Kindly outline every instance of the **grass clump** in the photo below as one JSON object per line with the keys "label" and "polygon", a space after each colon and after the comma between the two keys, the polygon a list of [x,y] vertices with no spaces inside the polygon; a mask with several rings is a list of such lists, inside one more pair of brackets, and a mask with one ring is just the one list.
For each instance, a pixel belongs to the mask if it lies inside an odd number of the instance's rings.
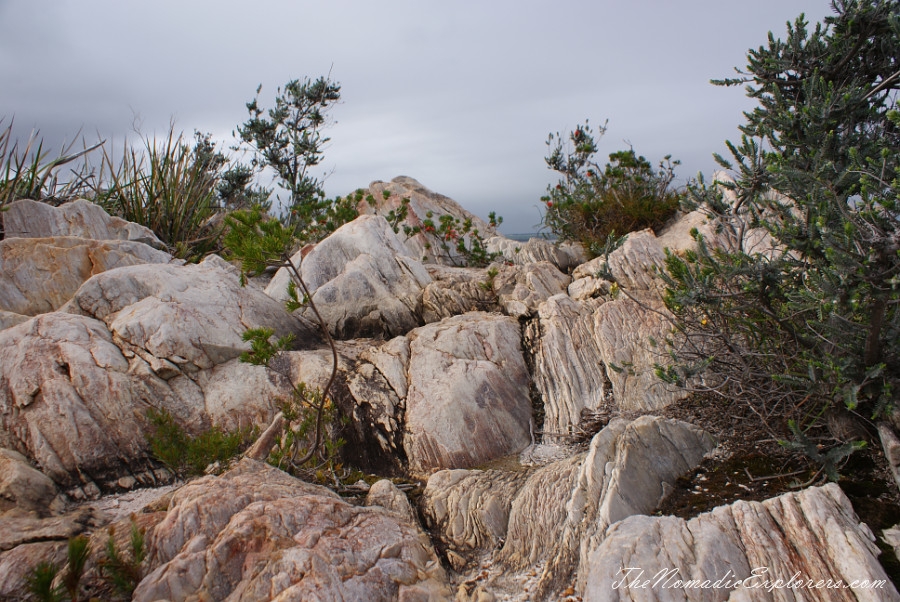
{"label": "grass clump", "polygon": [[129,550],[125,553],[119,550],[115,540],[115,528],[110,527],[105,551],[106,556],[100,563],[101,573],[106,581],[112,585],[116,592],[126,599],[131,599],[133,592],[143,577],[142,564],[146,556],[145,534],[132,517],[129,544]]}
{"label": "grass clump", "polygon": [[217,462],[224,463],[241,453],[250,443],[256,435],[256,429],[244,428],[229,432],[215,426],[195,436],[186,432],[170,413],[165,410],[150,409],[146,415],[152,427],[147,436],[153,455],[168,468],[181,477],[202,475],[208,466]]}

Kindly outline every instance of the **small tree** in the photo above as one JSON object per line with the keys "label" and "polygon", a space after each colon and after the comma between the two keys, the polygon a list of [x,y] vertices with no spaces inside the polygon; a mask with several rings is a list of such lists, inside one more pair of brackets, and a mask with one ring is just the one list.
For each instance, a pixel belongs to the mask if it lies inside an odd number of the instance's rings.
{"label": "small tree", "polygon": [[[597,147],[593,130],[587,121],[570,133],[566,139],[558,134],[548,136],[547,146],[552,150],[545,160],[549,168],[564,176],[556,185],[550,186],[542,200],[545,204],[544,226],[560,239],[580,242],[591,255],[601,255],[609,242],[620,236],[639,229],[648,228],[658,229],[672,217],[678,208],[682,195],[671,188],[674,177],[674,167],[680,163],[666,156],[656,171],[643,156],[639,156],[631,149],[610,154],[608,163],[602,168],[596,161]],[[597,135],[602,136],[606,130],[605,126],[599,128]]]}
{"label": "small tree", "polygon": [[315,240],[323,234],[323,228],[329,221],[337,225],[355,217],[352,205],[344,199],[328,200],[318,179],[309,174],[309,169],[321,163],[324,145],[330,140],[321,133],[328,122],[327,113],[340,98],[340,85],[323,76],[315,80],[304,79],[289,81],[283,88],[278,88],[272,109],[266,110],[260,106],[258,96],[262,87],[257,88],[257,97],[246,105],[251,118],[236,128],[241,141],[253,150],[252,166],[256,169],[272,168],[278,177],[278,186],[289,195],[287,208],[283,220],[296,236],[304,240]]}
{"label": "small tree", "polygon": [[[721,166],[738,171],[735,184],[696,185],[693,196],[735,235],[733,248],[711,249],[701,240],[697,253],[669,257],[669,306],[682,322],[675,354],[694,370],[663,372],[667,379],[683,382],[691,373],[701,376],[712,390],[732,399],[752,398],[761,415],[798,418],[805,430],[817,423],[815,417],[864,405],[871,416],[893,403],[900,372],[900,117],[895,110],[900,81],[900,3],[896,0],[833,1],[834,15],[810,32],[802,15],[788,27],[785,41],[769,36],[768,45],[749,52],[747,71],[738,78],[713,82],[727,86],[748,84],[748,95],[760,103],[747,117],[740,144],[728,143],[734,162],[716,156]],[[747,227],[765,228],[775,243],[769,253],[755,253],[744,244]],[[733,202],[724,202],[723,190],[733,193]]]}

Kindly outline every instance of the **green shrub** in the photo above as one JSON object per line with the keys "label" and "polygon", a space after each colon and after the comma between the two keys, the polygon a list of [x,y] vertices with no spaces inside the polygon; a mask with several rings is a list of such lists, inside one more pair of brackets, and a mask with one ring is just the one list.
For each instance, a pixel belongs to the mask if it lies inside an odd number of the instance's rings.
{"label": "green shrub", "polygon": [[[713,83],[744,86],[759,105],[747,114],[740,143],[727,142],[733,161],[717,156],[720,165],[737,173],[735,183],[706,185],[702,180],[692,187],[693,200],[712,214],[733,242],[727,249],[710,249],[696,232],[698,251],[668,258],[668,306],[678,318],[678,333],[671,343],[676,366],[659,371],[666,380],[703,388],[730,401],[747,403],[773,430],[792,431],[795,448],[815,456],[834,477],[834,463],[853,450],[836,427],[826,430],[828,416],[862,412],[874,418],[893,405],[900,382],[900,202],[900,115],[895,110],[900,84],[895,57],[900,56],[899,1],[893,0],[834,2],[836,14],[811,30],[802,16],[789,25],[785,41],[769,34],[768,44],[748,53],[748,69],[737,78]],[[768,253],[753,252],[746,237],[748,227],[764,228],[775,242]],[[834,451],[810,448],[811,435],[837,440]]]}
{"label": "green shrub", "polygon": [[[564,177],[556,184],[548,187],[547,195],[541,198],[546,206],[542,224],[561,240],[580,242],[592,257],[600,255],[609,238],[646,228],[657,230],[675,215],[684,194],[672,189],[675,168],[679,163],[666,156],[655,171],[647,160],[630,149],[609,154],[609,162],[602,169],[594,159],[597,149],[594,132],[586,121],[568,135],[568,145],[562,136],[551,134],[547,143],[551,150],[550,155],[545,159],[549,167]],[[599,136],[606,132],[604,127],[599,129]]]}
{"label": "green shrub", "polygon": [[149,409],[146,415],[152,426],[147,438],[154,456],[176,474],[183,476],[192,476],[202,474],[209,465],[217,462],[224,463],[241,453],[250,443],[256,435],[255,429],[245,428],[231,432],[227,432],[218,427],[214,427],[197,435],[190,435],[177,423],[172,415],[165,410]]}
{"label": "green shrub", "polygon": [[138,527],[132,516],[129,543],[129,549],[127,553],[119,551],[115,539],[115,532],[113,526],[109,529],[106,547],[106,556],[100,563],[101,574],[106,581],[111,584],[116,591],[126,599],[130,599],[135,589],[142,579],[143,573],[142,564],[146,556],[145,535],[144,531]]}

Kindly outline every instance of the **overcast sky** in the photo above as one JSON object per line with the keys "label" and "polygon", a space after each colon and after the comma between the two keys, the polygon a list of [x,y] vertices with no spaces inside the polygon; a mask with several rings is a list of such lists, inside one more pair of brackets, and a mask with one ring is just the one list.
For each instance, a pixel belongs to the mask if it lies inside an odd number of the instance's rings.
{"label": "overcast sky", "polygon": [[482,216],[494,209],[505,218],[504,232],[530,232],[539,221],[539,199],[554,177],[543,161],[549,131],[566,132],[587,118],[593,124],[610,123],[600,146],[602,156],[630,145],[654,163],[668,153],[683,161],[677,173],[682,180],[716,169],[710,154],[724,151],[724,140],[736,138],[742,111],[752,107],[741,89],[712,87],[709,79],[732,76],[734,67],[745,67],[747,49],[765,44],[768,31],[784,38],[785,23],[803,13],[814,23],[832,12],[828,0],[602,0],[358,1],[106,0],[0,0],[0,117],[15,117],[16,132],[24,134],[37,127],[49,143],[71,138],[81,129],[90,141],[100,137],[120,140],[137,125],[144,134],[164,134],[171,119],[188,134],[197,128],[228,144],[234,126],[248,117],[244,106],[262,83],[261,105],[269,107],[276,88],[291,79],[331,74],[342,86],[342,103],[332,112],[335,121],[322,170],[330,173],[325,185],[328,195],[343,194],[374,181],[407,174]]}

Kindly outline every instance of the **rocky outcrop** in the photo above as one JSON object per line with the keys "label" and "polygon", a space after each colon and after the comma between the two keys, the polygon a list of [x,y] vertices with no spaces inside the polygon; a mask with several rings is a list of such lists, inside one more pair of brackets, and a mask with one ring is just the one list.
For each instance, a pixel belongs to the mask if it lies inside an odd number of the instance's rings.
{"label": "rocky outcrop", "polygon": [[566,273],[587,260],[586,254],[580,246],[571,243],[555,244],[547,240],[539,238],[532,238],[525,242],[516,241],[500,236],[495,236],[486,240],[485,246],[489,252],[499,254],[503,260],[518,265],[524,265],[537,262],[547,262],[555,266],[561,271]]}
{"label": "rocky outcrop", "polygon": [[404,444],[411,471],[422,472],[444,468],[468,468],[521,450],[530,443],[529,426],[531,411],[528,374],[521,350],[521,335],[518,323],[514,318],[482,313],[469,313],[419,328],[410,333],[409,387],[406,402],[406,434]]}
{"label": "rocky outcrop", "polygon": [[220,477],[205,478],[184,487],[173,496],[166,517],[147,534],[151,572],[140,584],[134,594],[134,601],[185,600],[199,594],[214,599],[245,600],[277,599],[281,600],[338,599],[392,600],[399,599],[441,600],[449,597],[445,574],[429,543],[416,528],[385,509],[351,506],[323,487],[306,484],[266,465],[245,459],[235,468]]}
{"label": "rocky outcrop", "polygon": [[[617,406],[622,410],[649,412],[656,411],[684,397],[686,392],[666,385],[656,375],[656,365],[668,365],[671,360],[665,347],[665,340],[670,337],[673,326],[669,313],[662,300],[662,282],[657,276],[664,263],[664,253],[651,231],[645,231],[630,234],[624,244],[610,255],[606,268],[621,292],[600,306],[594,316],[594,335],[610,381]],[[575,277],[591,271],[594,267],[587,264],[576,270]]]}
{"label": "rocky outcrop", "polygon": [[565,519],[554,528],[560,535],[551,546],[524,555],[521,550],[528,547],[526,542],[540,533],[528,521],[526,512],[515,514],[511,520],[511,532],[520,533],[518,540],[510,539],[504,549],[505,557],[512,563],[535,562],[547,558],[537,591],[540,598],[559,591],[576,569],[584,565],[588,549],[603,539],[607,527],[629,516],[651,513],[670,491],[676,479],[695,467],[715,445],[713,438],[703,430],[684,422],[651,416],[643,416],[631,422],[616,418],[593,438],[586,456],[572,481],[565,507]]}
{"label": "rocky outcrop", "polygon": [[[401,335],[422,324],[421,298],[423,290],[431,280],[423,265],[408,252],[383,217],[364,215],[343,226],[310,250],[298,252],[291,260],[297,265],[319,311],[333,336],[342,339],[365,337],[389,338]],[[278,300],[286,300],[290,273],[287,268],[281,268],[266,288],[267,294]],[[312,315],[309,308],[301,310]]]}
{"label": "rocky outcrop", "polygon": [[404,199],[409,199],[406,205],[407,217],[398,226],[398,235],[412,256],[428,262],[449,265],[462,265],[464,261],[454,245],[449,245],[445,255],[436,249],[437,241],[434,237],[421,232],[407,236],[402,228],[422,228],[426,219],[432,220],[434,224],[439,224],[441,216],[451,216],[462,222],[470,219],[473,229],[478,231],[479,235],[486,238],[494,233],[494,229],[480,218],[467,211],[454,200],[430,190],[414,179],[406,176],[399,176],[388,182],[376,181],[371,183],[367,192],[370,200],[361,200],[356,208],[360,214],[373,214],[387,217],[391,211],[398,212],[404,204]]}
{"label": "rocky outcrop", "polygon": [[21,200],[10,203],[2,214],[4,238],[13,238],[75,237],[98,240],[121,240],[142,243],[163,251],[166,247],[151,230],[143,226],[115,217],[109,216],[101,207],[83,199],[79,199],[56,207],[43,203],[30,200]]}
{"label": "rocky outcrop", "polygon": [[714,445],[712,437],[688,423],[649,416],[632,421],[617,418],[593,438],[586,454],[579,453],[536,469],[496,470],[443,470],[431,476],[419,504],[427,526],[436,534],[451,565],[462,573],[484,554],[491,556],[492,572],[485,581],[487,591],[509,591],[513,576],[528,572],[541,576],[535,590],[536,599],[554,599],[575,576],[588,542],[600,542],[607,527],[633,514],[645,514],[654,510],[679,477],[696,466]]}
{"label": "rocky outcrop", "polygon": [[42,562],[48,562],[61,566],[65,563],[67,543],[64,539],[55,541],[40,541],[20,545],[6,552],[0,552],[0,575],[4,575],[0,582],[0,600],[15,600],[26,599],[30,594],[27,581],[32,577],[33,568]]}
{"label": "rocky outcrop", "polygon": [[[674,517],[632,516],[613,525],[602,540],[589,544],[576,589],[586,601],[627,600],[645,600],[654,595],[670,594],[672,600],[727,600],[781,599],[897,601],[900,597],[877,560],[878,551],[871,532],[855,515],[849,501],[835,483],[759,502],[739,502],[717,508],[688,521]],[[867,589],[859,587],[844,589],[844,585],[864,580],[882,580],[881,587]],[[765,583],[781,579],[784,584],[793,578],[804,584],[794,588],[785,585],[767,590]],[[678,587],[676,580],[711,581],[708,587]],[[829,583],[842,582],[839,587],[815,586]],[[627,576],[623,567],[635,567]],[[652,585],[662,575],[661,584]]]}
{"label": "rocky outcrop", "polygon": [[116,240],[99,241],[72,237],[57,237],[53,238],[7,238],[0,241],[0,310],[31,316],[56,310],[70,299],[82,284],[93,275],[118,267],[148,263],[168,263],[173,260],[170,255],[141,243]]}
{"label": "rocky outcrop", "polygon": [[112,337],[102,322],[86,317],[54,312],[36,317],[23,324],[0,332],[0,446],[16,449],[35,461],[47,475],[60,484],[73,485],[81,478],[89,481],[106,478],[113,465],[138,475],[148,469],[143,429],[134,414],[154,405],[169,408],[180,416],[179,403],[172,397],[157,397],[149,387],[140,387],[129,373],[129,363],[112,341]]}

